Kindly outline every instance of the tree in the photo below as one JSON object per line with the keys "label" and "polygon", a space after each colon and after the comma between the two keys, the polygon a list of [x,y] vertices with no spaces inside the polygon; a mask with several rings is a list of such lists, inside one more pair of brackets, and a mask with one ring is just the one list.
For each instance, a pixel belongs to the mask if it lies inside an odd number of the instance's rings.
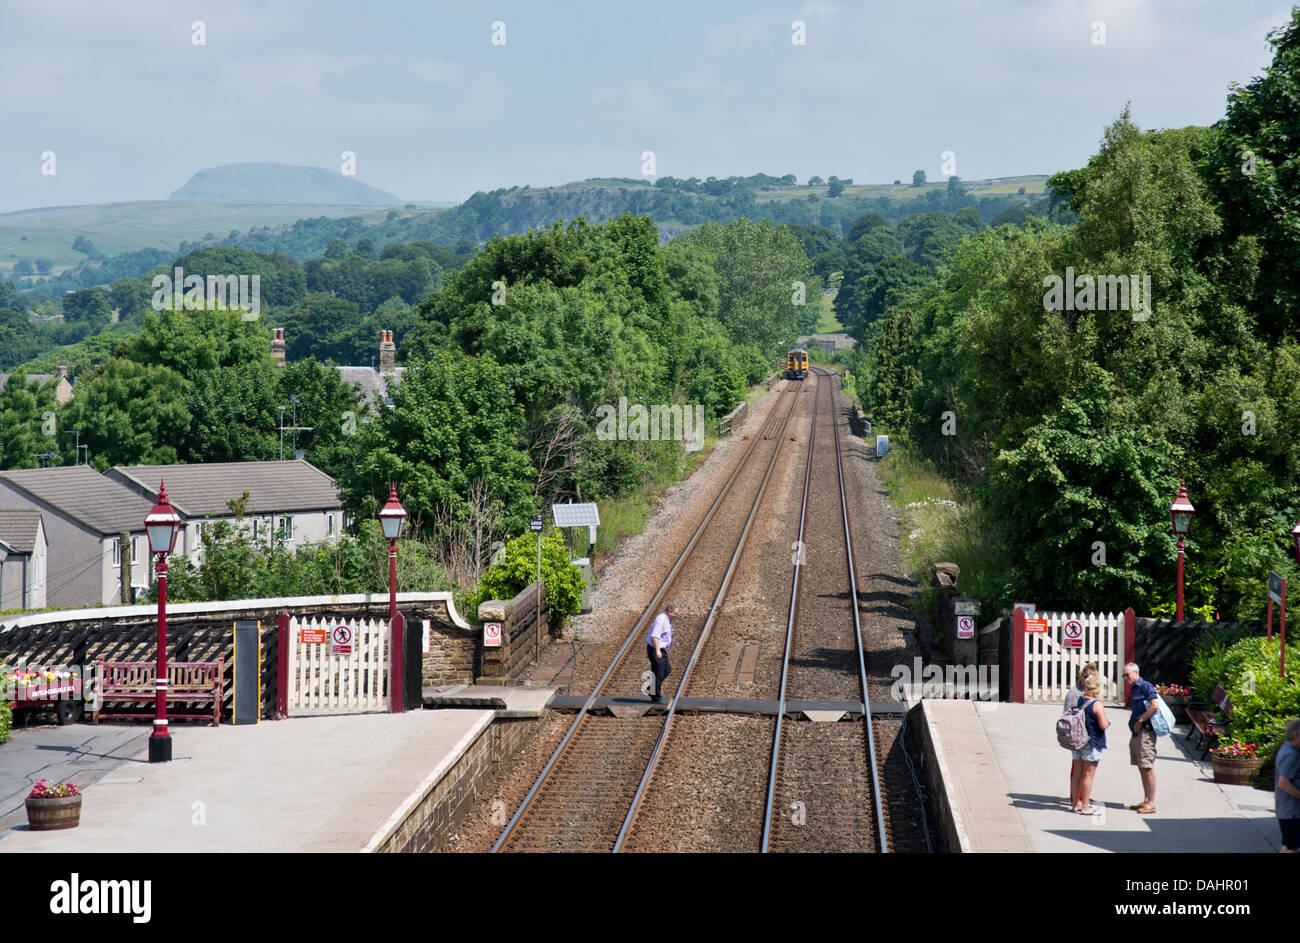
{"label": "tree", "polygon": [[98,254],[96,249],[91,241],[87,237],[78,235],[74,240],[72,244],[73,251],[79,252],[84,254],[91,258],[95,258]]}
{"label": "tree", "polygon": [[91,333],[96,333],[106,327],[111,322],[112,311],[107,290],[101,288],[91,288],[69,293],[63,297],[63,313],[66,321],[85,325]]}
{"label": "tree", "polygon": [[39,258],[35,260],[35,267],[37,272],[44,275],[52,272],[53,266],[52,260],[45,258]]}
{"label": "tree", "polygon": [[825,181],[819,176],[811,176],[808,181],[808,186],[819,187],[825,185]]}
{"label": "tree", "polygon": [[37,453],[56,450],[56,440],[46,434],[53,427],[46,424],[46,413],[54,410],[54,393],[51,385],[43,386],[35,381],[28,381],[26,373],[20,369],[11,374],[0,392],[0,468],[38,468]]}
{"label": "tree", "polygon": [[926,174],[924,170],[916,170],[912,177],[912,187],[918,188],[923,186],[926,182]]}
{"label": "tree", "polygon": [[[59,419],[59,430],[80,429],[80,443],[90,447],[90,462],[101,471],[115,465],[176,463],[192,417],[185,405],[186,381],[169,367],[142,365],[123,358],[112,358],[99,371],[78,381],[76,397],[65,405]],[[64,435],[63,449],[69,464],[74,460],[72,439]]]}
{"label": "tree", "polygon": [[13,274],[16,276],[29,276],[33,274],[35,270],[32,261],[27,259],[17,260],[13,267]]}
{"label": "tree", "polygon": [[827,197],[833,199],[838,197],[845,191],[845,182],[834,176],[829,178]]}

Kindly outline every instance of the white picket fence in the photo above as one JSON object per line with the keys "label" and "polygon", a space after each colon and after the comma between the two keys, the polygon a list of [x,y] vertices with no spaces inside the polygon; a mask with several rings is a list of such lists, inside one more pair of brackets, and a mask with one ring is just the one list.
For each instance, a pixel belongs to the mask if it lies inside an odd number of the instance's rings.
{"label": "white picket fence", "polygon": [[[1075,681],[1079,669],[1089,661],[1096,661],[1103,686],[1101,695],[1104,702],[1121,704],[1124,696],[1123,665],[1133,640],[1127,637],[1125,613],[1085,613],[1039,612],[1038,618],[1047,620],[1047,632],[1025,632],[1020,642],[1021,652],[1014,653],[1024,670],[1019,680],[1022,697],[1017,699],[1027,703],[1062,702]],[[1081,647],[1068,647],[1064,645],[1066,625],[1076,621],[1082,628]]]}
{"label": "white picket fence", "polygon": [[[300,619],[294,616],[290,621],[289,677],[290,685],[288,708],[291,715],[385,711],[389,709],[388,683],[389,665],[388,641],[390,630],[387,620]],[[340,624],[352,628],[352,649],[350,654],[332,654],[332,633]],[[304,629],[324,631],[324,643],[303,643]]]}

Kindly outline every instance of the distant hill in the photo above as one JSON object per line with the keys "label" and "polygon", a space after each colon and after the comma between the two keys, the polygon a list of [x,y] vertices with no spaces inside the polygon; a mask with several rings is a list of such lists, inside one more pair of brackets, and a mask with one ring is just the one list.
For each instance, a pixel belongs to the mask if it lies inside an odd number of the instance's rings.
{"label": "distant hill", "polygon": [[405,201],[396,196],[339,173],[322,168],[293,166],[259,162],[231,164],[200,170],[183,186],[170,195],[169,201],[188,201],[251,203],[399,206]]}

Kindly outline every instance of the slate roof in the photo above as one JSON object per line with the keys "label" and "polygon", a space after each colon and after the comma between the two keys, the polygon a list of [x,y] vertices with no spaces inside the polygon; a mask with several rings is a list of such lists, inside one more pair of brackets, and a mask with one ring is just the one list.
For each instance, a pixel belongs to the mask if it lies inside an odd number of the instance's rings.
{"label": "slate roof", "polygon": [[139,533],[144,531],[143,521],[153,504],[119,482],[99,473],[88,465],[77,465],[36,469],[11,470],[0,473],[0,484],[7,483],[21,493],[45,503],[102,535],[109,536],[122,532]]}
{"label": "slate roof", "polygon": [[399,386],[406,367],[397,366],[392,374],[381,373],[372,367],[358,366],[339,366],[338,369],[341,379],[360,388],[366,405],[385,404],[388,394],[388,384],[391,378],[394,386]]}
{"label": "slate roof", "polygon": [[112,468],[108,474],[140,493],[148,493],[150,503],[156,500],[159,481],[165,482],[169,499],[185,517],[198,518],[210,515],[222,517],[231,515],[227,501],[239,499],[244,491],[249,492],[249,504],[257,514],[268,514],[342,508],[337,489],[332,478],[306,461],[277,461],[128,466]]}
{"label": "slate roof", "polygon": [[[45,382],[57,379],[55,375],[41,374],[27,374],[27,378],[28,382],[36,381],[43,385]],[[13,375],[10,373],[0,373],[0,390],[3,390],[7,384],[9,377]]]}
{"label": "slate roof", "polygon": [[36,510],[0,510],[0,541],[12,547],[15,552],[22,554],[33,554],[36,548],[36,538],[40,525],[40,512]]}

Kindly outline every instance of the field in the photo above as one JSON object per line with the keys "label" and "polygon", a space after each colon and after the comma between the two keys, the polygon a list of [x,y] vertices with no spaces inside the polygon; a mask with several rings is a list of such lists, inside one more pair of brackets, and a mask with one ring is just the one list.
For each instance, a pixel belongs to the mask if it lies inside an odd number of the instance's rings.
{"label": "field", "polygon": [[[1045,190],[1047,176],[1031,175],[976,181],[963,180],[962,184],[971,195],[977,198],[984,196],[1014,194],[1023,186],[1027,197],[1041,196]],[[872,198],[884,196],[896,199],[918,199],[931,190],[946,190],[946,181],[932,181],[919,188],[910,187],[910,179],[899,185],[888,184],[852,185],[846,187],[841,198],[848,197]],[[804,199],[811,193],[823,198],[827,198],[827,187],[794,186],[794,187],[759,190],[756,194],[756,202],[761,203]]]}
{"label": "field", "polygon": [[[382,222],[390,208],[308,204],[249,204],[178,201],[142,201],[36,209],[0,214],[0,272],[8,276],[16,260],[46,258],[53,261],[56,273],[79,263],[87,257],[71,248],[77,236],[86,236],[103,256],[146,248],[176,250],[181,242],[201,239],[210,234],[220,238],[232,230],[245,231],[253,227],[287,225],[304,218],[358,216]],[[397,211],[404,214],[430,213],[428,206],[417,210]]]}

